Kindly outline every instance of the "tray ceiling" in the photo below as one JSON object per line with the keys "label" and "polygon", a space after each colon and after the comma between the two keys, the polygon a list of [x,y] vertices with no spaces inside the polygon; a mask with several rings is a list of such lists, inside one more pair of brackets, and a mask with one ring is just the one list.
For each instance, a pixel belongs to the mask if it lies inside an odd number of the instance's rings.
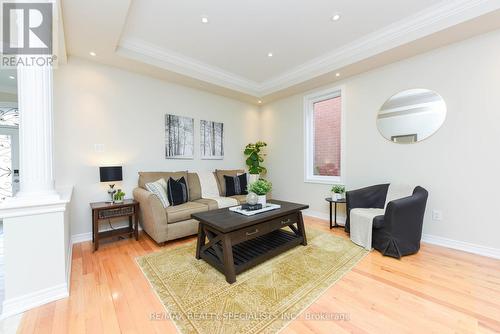
{"label": "tray ceiling", "polygon": [[[277,96],[291,87],[312,87],[311,80],[333,73],[331,77],[339,80],[357,72],[353,65],[459,25],[492,13],[499,13],[500,2],[488,0],[448,0],[437,2],[433,0],[380,0],[376,1],[326,0],[305,1],[301,0],[258,0],[250,1],[216,0],[207,1],[191,0],[182,1],[168,0],[105,0],[64,0],[62,5],[68,53],[170,80],[228,95],[252,101],[269,96]],[[457,36],[442,35],[452,42],[461,37]],[[485,31],[484,24],[468,31]],[[500,26],[489,21],[487,28],[492,29]],[[335,14],[341,15],[338,21],[331,20]],[[447,44],[446,39],[432,46]],[[96,52],[97,56],[89,56],[90,51]],[[206,18],[209,23],[203,23],[201,18]],[[469,34],[462,34],[465,39]]]}

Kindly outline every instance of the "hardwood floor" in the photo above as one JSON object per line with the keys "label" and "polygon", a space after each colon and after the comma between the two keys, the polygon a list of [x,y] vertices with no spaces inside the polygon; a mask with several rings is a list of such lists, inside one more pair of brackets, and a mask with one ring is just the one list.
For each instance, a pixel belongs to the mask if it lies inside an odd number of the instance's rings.
{"label": "hardwood floor", "polygon": [[[351,271],[330,288],[281,333],[320,333],[500,333],[500,261],[423,243],[418,254],[398,260],[382,256],[376,251],[371,252]],[[143,234],[138,242],[131,239],[103,244],[97,253],[92,253],[90,242],[73,245],[71,297],[33,309],[25,314],[19,329],[20,333],[174,333],[176,329],[172,322],[165,320],[150,321],[151,313],[165,311],[136,264],[135,257],[187,242],[192,238],[171,243],[161,248]],[[309,316],[321,317],[330,313],[339,313],[347,315],[347,320],[304,319]],[[328,231],[328,222],[306,217],[306,225]],[[335,229],[331,233],[347,236],[341,229]]]}

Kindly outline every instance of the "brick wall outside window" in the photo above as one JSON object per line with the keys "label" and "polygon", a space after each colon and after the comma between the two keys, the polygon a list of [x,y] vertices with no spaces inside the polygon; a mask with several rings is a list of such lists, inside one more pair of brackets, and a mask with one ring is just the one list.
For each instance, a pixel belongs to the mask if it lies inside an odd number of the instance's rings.
{"label": "brick wall outside window", "polygon": [[323,101],[314,103],[314,166],[313,171],[314,175],[327,176],[340,176],[341,148],[341,96]]}

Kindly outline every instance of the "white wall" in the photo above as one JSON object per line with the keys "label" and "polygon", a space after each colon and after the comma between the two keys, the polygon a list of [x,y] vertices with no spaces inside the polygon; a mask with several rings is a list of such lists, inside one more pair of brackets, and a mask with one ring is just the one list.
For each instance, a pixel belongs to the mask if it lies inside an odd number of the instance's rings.
{"label": "white wall", "polygon": [[[116,186],[123,188],[129,198],[132,194],[132,189],[137,185],[137,171],[211,170],[218,168],[244,168],[243,148],[247,143],[258,139],[259,113],[258,108],[245,103],[178,85],[76,58],[70,58],[69,63],[55,70],[55,155],[56,181],[58,185],[74,185],[73,202],[71,210],[72,235],[91,232],[91,213],[88,203],[107,199],[107,186],[99,183],[98,166],[105,164],[123,164],[124,181]],[[166,160],[164,150],[164,117],[165,113],[195,117],[195,160]],[[225,160],[199,160],[199,123],[200,119],[224,122],[225,138]],[[104,152],[96,153],[93,144],[104,144]]]}
{"label": "white wall", "polygon": [[[493,248],[500,249],[500,225],[498,219],[498,208],[500,181],[500,157],[498,153],[500,142],[498,126],[500,122],[500,30],[492,33],[443,48],[350,78],[339,84],[345,85],[344,97],[346,105],[346,184],[349,189],[385,182],[402,182],[422,185],[430,192],[424,225],[424,233]],[[304,183],[303,93],[267,105],[262,108],[262,139],[268,142],[267,166],[270,178],[274,185],[273,195],[282,199],[308,203],[313,210],[326,214],[328,209],[324,199],[330,190],[328,185]],[[437,133],[424,141],[413,145],[400,145],[389,142],[379,134],[376,124],[377,112],[386,100],[397,92],[412,88],[425,88],[433,90],[442,96],[448,105],[447,120]],[[431,214],[433,209],[443,210],[443,221],[432,221]]]}

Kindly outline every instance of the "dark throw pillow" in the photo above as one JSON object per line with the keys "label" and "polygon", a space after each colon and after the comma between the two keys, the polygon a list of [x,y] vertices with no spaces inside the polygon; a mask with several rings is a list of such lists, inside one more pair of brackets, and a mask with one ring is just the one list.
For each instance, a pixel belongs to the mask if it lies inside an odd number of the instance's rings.
{"label": "dark throw pillow", "polygon": [[174,179],[170,177],[167,183],[167,195],[169,203],[173,206],[185,203],[188,201],[188,189],[186,181],[184,177],[179,178],[178,180],[174,180]]}
{"label": "dark throw pillow", "polygon": [[226,192],[226,197],[232,196],[235,195],[244,195],[248,194],[247,189],[247,177],[246,173],[236,176],[232,176],[224,175]]}

